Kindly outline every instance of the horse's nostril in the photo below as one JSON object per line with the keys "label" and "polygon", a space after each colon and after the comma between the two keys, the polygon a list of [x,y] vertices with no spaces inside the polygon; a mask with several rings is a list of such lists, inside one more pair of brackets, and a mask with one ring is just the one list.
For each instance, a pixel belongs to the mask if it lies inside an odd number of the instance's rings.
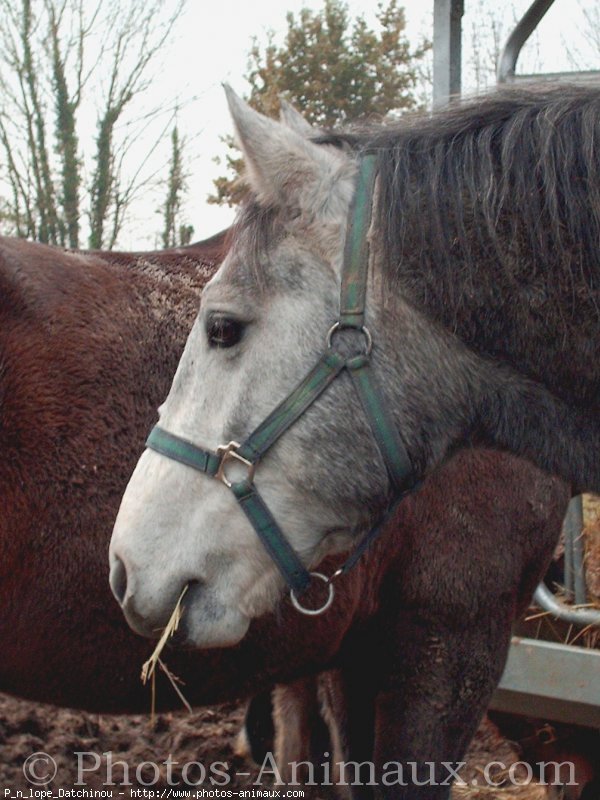
{"label": "horse's nostril", "polygon": [[116,555],[114,555],[112,561],[109,580],[112,591],[119,603],[122,604],[127,590],[127,573],[126,568],[122,560]]}

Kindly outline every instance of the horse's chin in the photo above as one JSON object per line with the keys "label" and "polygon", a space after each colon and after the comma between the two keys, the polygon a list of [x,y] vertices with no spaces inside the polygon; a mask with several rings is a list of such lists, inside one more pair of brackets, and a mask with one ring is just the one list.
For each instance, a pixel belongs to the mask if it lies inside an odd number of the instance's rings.
{"label": "horse's chin", "polygon": [[250,588],[232,590],[236,583],[231,579],[212,586],[200,583],[192,583],[183,601],[184,612],[180,624],[178,634],[185,647],[203,648],[228,647],[236,645],[244,638],[253,620],[273,611],[281,601],[285,586],[275,566],[267,562],[260,576],[254,578]]}
{"label": "horse's chin", "polygon": [[[234,646],[243,639],[248,630],[251,619],[235,607],[222,604],[213,596],[192,587],[182,605],[183,611],[178,627],[167,642],[170,647],[188,649],[202,649]],[[125,618],[133,631],[146,638],[157,639],[164,628],[168,615],[168,609],[162,609],[159,615],[161,621],[152,622],[146,617],[138,613],[132,602],[125,602],[122,607]]]}
{"label": "horse's chin", "polygon": [[249,627],[251,620],[235,605],[224,601],[217,592],[200,583],[192,583],[182,602],[183,613],[174,640],[174,645],[191,649],[225,648],[235,645],[243,639]]}
{"label": "horse's chin", "polygon": [[223,607],[216,609],[212,607],[208,611],[200,606],[196,605],[187,609],[180,624],[180,629],[177,634],[176,644],[187,649],[227,648],[239,643],[247,633],[251,620],[237,610]]}

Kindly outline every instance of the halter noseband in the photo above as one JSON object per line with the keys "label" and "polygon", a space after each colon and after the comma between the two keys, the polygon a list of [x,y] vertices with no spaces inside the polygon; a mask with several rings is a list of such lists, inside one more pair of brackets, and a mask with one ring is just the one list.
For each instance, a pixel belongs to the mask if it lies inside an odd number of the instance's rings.
{"label": "halter noseband", "polygon": [[[370,358],[373,345],[371,335],[364,322],[369,250],[367,235],[371,219],[376,168],[375,155],[367,155],[362,160],[354,196],[351,205],[344,250],[339,319],[330,329],[327,335],[325,352],[304,379],[241,444],[234,442],[218,447],[215,452],[206,450],[157,426],[150,433],[145,445],[161,454],[220,480],[231,490],[289,587],[293,605],[304,614],[320,614],[328,608],[334,597],[332,581],[353,567],[370,544],[380,533],[402,497],[414,488],[415,483],[411,461],[390,415],[381,401],[382,394],[371,367]],[[258,492],[254,482],[254,472],[259,461],[284,432],[288,430],[345,369],[350,375],[384,462],[395,493],[395,501],[378,524],[366,534],[344,564],[329,578],[315,572],[309,573],[289,543]],[[335,351],[332,346],[336,332],[348,329],[356,330],[364,340],[363,349],[349,357],[344,357]],[[324,604],[319,609],[307,609],[297,599],[309,586],[313,577],[325,582],[329,593]],[[232,482],[227,475],[227,464],[233,460],[245,466],[247,473],[242,481]]]}

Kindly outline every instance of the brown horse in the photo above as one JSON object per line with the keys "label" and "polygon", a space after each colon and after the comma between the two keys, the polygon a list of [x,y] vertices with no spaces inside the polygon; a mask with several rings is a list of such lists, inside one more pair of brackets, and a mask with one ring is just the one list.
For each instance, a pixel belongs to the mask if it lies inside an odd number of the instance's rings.
{"label": "brown horse", "polygon": [[[149,696],[139,681],[139,665],[148,655],[149,643],[130,632],[108,587],[107,551],[111,528],[126,483],[169,384],[197,308],[199,294],[221,252],[224,240],[219,238],[184,249],[151,254],[74,254],[7,238],[0,243],[0,608],[0,690],[39,700],[103,711],[147,710]],[[420,493],[404,502],[385,536],[339,584],[334,605],[325,615],[313,619],[299,615],[288,602],[253,623],[248,635],[235,648],[206,651],[170,651],[166,661],[185,682],[188,700],[198,704],[240,697],[337,666],[344,689],[346,753],[360,760],[415,762],[460,760],[501,674],[513,619],[525,606],[548,561],[559,531],[568,493],[562,484],[515,458],[482,451],[466,452],[431,477]],[[159,691],[159,706],[178,705],[174,692]],[[447,786],[431,789],[427,797],[445,797]],[[402,787],[391,787],[400,796],[413,796]],[[323,567],[332,571],[338,559]]]}
{"label": "brown horse", "polygon": [[148,649],[125,630],[106,589],[106,544],[120,496],[160,396],[166,389],[197,307],[199,294],[222,254],[224,236],[220,235],[197,245],[154,253],[71,253],[15,239],[2,239],[0,253],[0,583],[2,590],[0,625],[0,688],[16,694],[61,704],[114,709],[145,707],[145,696],[134,678],[138,663],[122,670],[129,648],[134,662]]}

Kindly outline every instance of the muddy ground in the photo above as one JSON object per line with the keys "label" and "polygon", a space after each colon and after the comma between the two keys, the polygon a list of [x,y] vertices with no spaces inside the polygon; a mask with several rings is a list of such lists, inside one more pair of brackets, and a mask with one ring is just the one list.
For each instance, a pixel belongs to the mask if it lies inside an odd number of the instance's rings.
{"label": "muddy ground", "polygon": [[[210,764],[215,765],[214,778],[233,791],[253,786],[259,778],[259,769],[236,752],[236,739],[244,716],[244,704],[230,704],[204,708],[191,714],[187,712],[159,715],[151,727],[149,715],[116,716],[92,714],[22,701],[0,694],[0,793],[3,797],[5,789],[28,791],[32,785],[25,777],[23,766],[32,753],[42,752],[52,756],[57,766],[56,777],[47,785],[58,795],[58,789],[73,789],[78,779],[78,763],[84,768],[83,780],[87,789],[113,789],[115,797],[124,796],[126,776],[131,783],[130,789],[150,786],[157,791],[168,790],[168,769],[172,782],[182,781],[182,769],[189,783],[200,781],[202,766],[207,771],[205,786],[210,789]],[[456,798],[498,797],[504,799],[540,800],[547,797],[545,788],[533,785],[518,789],[500,788],[491,792],[471,786],[474,781],[481,781],[481,770],[488,761],[502,761],[507,767],[519,760],[516,749],[500,737],[492,724],[486,721],[482,726],[471,748],[468,765],[461,774],[470,785],[456,792]],[[34,772],[41,777],[50,764],[46,759],[33,765]],[[262,788],[272,787],[272,776],[263,774]],[[154,766],[145,762],[154,762],[160,769],[158,775]],[[170,768],[165,763],[170,755],[172,763]],[[522,772],[519,780],[526,780]],[[112,780],[116,786],[106,785]]]}

